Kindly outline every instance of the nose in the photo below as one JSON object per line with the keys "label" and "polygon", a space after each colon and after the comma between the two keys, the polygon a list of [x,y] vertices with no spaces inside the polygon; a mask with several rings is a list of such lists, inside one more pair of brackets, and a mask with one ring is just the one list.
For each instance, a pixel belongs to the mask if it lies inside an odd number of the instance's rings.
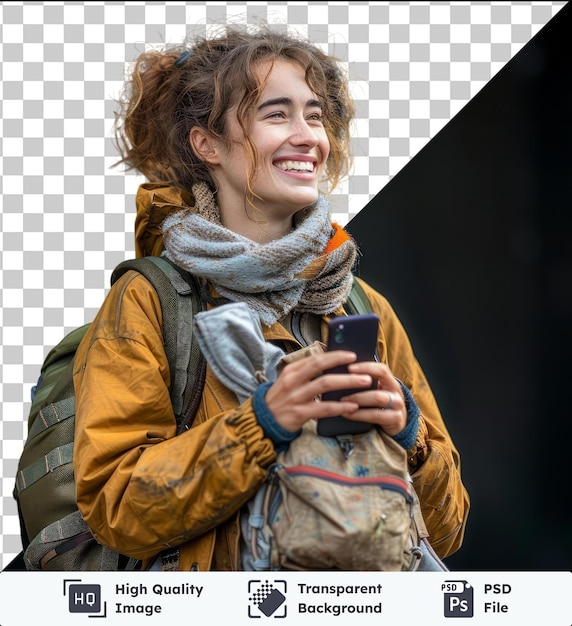
{"label": "nose", "polygon": [[293,126],[293,131],[291,140],[294,145],[304,145],[312,148],[319,144],[320,140],[313,127],[304,119],[300,119],[295,122]]}

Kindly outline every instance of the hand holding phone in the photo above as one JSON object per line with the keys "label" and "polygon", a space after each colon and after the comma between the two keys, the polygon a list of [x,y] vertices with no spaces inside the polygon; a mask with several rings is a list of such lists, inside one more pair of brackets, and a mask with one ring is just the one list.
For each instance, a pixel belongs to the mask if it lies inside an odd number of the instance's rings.
{"label": "hand holding phone", "polygon": [[[357,361],[377,361],[377,343],[379,323],[379,317],[373,314],[334,317],[328,324],[327,350],[348,350],[357,353]],[[317,433],[322,436],[333,436],[362,433],[372,428],[373,424],[350,420],[341,416],[322,418],[317,421]],[[352,393],[366,390],[362,389],[344,389],[323,393],[322,400],[337,400]],[[347,373],[347,366],[343,365],[324,373]],[[371,389],[376,388],[378,382],[373,380]]]}

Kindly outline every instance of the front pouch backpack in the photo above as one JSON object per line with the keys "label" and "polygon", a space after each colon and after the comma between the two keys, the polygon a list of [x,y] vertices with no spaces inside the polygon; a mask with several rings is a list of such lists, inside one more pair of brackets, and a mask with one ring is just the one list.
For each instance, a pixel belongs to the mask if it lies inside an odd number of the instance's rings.
{"label": "front pouch backpack", "polygon": [[269,473],[267,482],[254,499],[249,518],[253,568],[284,570],[413,571],[418,568],[423,552],[421,546],[428,534],[423,521],[418,500],[408,473],[405,450],[381,429],[373,428],[368,432],[352,436],[353,451],[348,455],[336,438],[317,436],[315,420],[305,425],[300,436],[291,443],[287,451],[281,452]]}

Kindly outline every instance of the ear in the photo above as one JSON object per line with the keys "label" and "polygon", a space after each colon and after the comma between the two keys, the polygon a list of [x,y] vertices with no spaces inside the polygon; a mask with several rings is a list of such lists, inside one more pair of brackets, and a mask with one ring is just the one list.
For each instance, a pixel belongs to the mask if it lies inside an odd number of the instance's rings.
{"label": "ear", "polygon": [[200,160],[212,165],[219,164],[220,162],[218,151],[220,142],[212,136],[209,132],[202,128],[198,127],[193,127],[190,132],[189,139],[192,149]]}

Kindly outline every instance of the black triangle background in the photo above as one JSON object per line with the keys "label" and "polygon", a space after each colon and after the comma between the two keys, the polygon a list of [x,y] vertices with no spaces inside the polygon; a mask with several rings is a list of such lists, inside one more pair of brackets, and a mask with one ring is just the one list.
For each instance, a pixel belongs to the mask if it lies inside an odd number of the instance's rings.
{"label": "black triangle background", "polygon": [[403,321],[461,455],[463,477],[473,501],[463,547],[446,562],[454,570],[572,570],[572,534],[567,512],[570,470],[572,364],[572,77],[571,64],[572,7],[568,3],[346,226],[363,252],[357,273],[386,295]]}

